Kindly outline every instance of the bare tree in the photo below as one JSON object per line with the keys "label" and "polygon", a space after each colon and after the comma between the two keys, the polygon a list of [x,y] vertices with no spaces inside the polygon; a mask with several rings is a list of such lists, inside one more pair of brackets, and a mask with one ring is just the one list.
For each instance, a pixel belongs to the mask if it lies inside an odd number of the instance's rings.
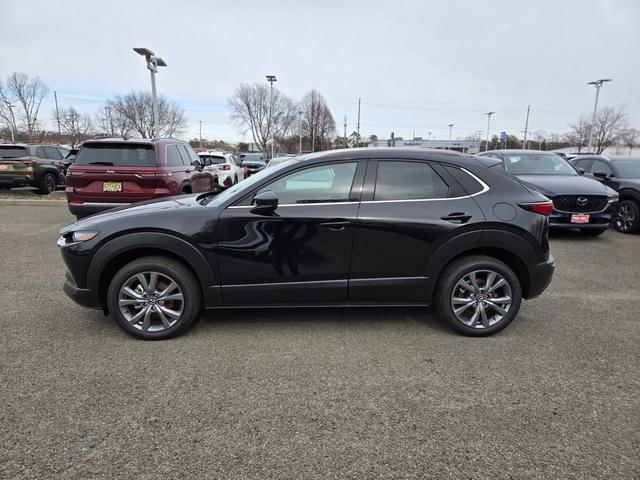
{"label": "bare tree", "polygon": [[587,145],[591,124],[589,120],[585,116],[581,115],[577,123],[569,124],[570,132],[566,135],[566,139],[571,145],[575,145],[577,148],[577,153],[580,153],[582,148]]}
{"label": "bare tree", "polygon": [[632,128],[628,128],[619,134],[620,143],[625,146],[629,148],[629,155],[631,155],[633,148],[639,144],[640,136],[640,130]]}
{"label": "bare tree", "polygon": [[60,116],[60,122],[62,133],[67,136],[69,144],[73,147],[79,145],[82,141],[86,139],[92,127],[91,119],[89,115],[84,115],[80,113],[73,107],[66,108],[61,108],[59,112]]}
{"label": "bare tree", "polygon": [[132,128],[130,123],[126,116],[116,109],[111,103],[113,101],[109,101],[101,108],[96,115],[95,122],[97,129],[106,134],[112,137],[120,136],[122,137],[126,136],[130,133]]}
{"label": "bare tree", "polygon": [[47,95],[49,90],[47,86],[39,77],[29,78],[26,74],[20,73],[13,73],[7,79],[6,84],[6,88],[8,95],[14,98],[18,108],[18,117],[26,131],[29,140],[32,140],[37,130],[38,114],[42,100]]}
{"label": "bare tree", "polygon": [[228,101],[231,112],[231,118],[244,133],[250,130],[254,141],[265,155],[268,153],[268,146],[270,141],[277,138],[285,138],[294,125],[296,117],[296,104],[288,97],[274,88],[270,106],[270,88],[262,84],[255,83],[253,84],[241,84],[235,91],[233,95]]}
{"label": "bare tree", "polygon": [[14,137],[17,133],[17,124],[13,107],[15,107],[15,100],[10,95],[0,79],[0,118],[3,124],[7,127]]}
{"label": "bare tree", "polygon": [[322,150],[330,147],[336,132],[336,124],[323,95],[316,90],[311,90],[302,98],[300,106],[302,112],[303,124],[303,134],[311,140],[311,151]]}
{"label": "bare tree", "polygon": [[608,146],[612,145],[618,135],[619,135],[626,129],[628,124],[626,115],[623,109],[616,109],[612,107],[605,107],[598,111],[594,128],[594,145],[596,149],[596,154],[601,154]]}
{"label": "bare tree", "polygon": [[[118,118],[123,121],[117,127],[120,134],[136,131],[143,138],[151,138],[154,132],[152,98],[149,92],[139,92],[133,91],[123,96],[118,96],[111,100],[107,101],[107,106],[112,109],[111,113],[113,120]],[[170,101],[165,97],[160,95],[158,99],[158,120],[157,136],[162,137],[170,137],[181,133],[186,127],[187,122],[184,111],[176,102]],[[111,124],[108,129],[111,130]]]}

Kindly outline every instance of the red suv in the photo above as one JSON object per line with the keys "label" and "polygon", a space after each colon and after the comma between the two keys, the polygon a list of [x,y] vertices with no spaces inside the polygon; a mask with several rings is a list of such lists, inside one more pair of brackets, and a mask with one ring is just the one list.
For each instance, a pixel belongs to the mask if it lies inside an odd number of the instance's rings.
{"label": "red suv", "polygon": [[202,171],[202,165],[198,157],[189,144],[175,139],[126,139],[103,138],[84,142],[78,152],[74,162],[69,168],[67,174],[66,193],[70,211],[78,218],[119,206],[156,198],[217,189],[217,177],[213,174]]}

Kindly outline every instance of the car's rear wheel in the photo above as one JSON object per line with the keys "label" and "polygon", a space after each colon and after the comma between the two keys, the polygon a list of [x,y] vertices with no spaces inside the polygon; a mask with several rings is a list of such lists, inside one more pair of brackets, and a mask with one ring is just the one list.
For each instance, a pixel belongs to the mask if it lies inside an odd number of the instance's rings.
{"label": "car's rear wheel", "polygon": [[581,233],[588,236],[598,236],[602,234],[607,230],[605,229],[580,229]]}
{"label": "car's rear wheel", "polygon": [[494,258],[485,256],[473,256],[459,259],[450,264],[441,275],[435,298],[437,312],[457,331],[468,336],[484,336],[498,332],[511,323],[519,311],[522,299],[522,291],[519,279],[506,264]]}
{"label": "car's rear wheel", "polygon": [[37,192],[39,194],[45,195],[50,193],[56,190],[57,186],[57,178],[52,174],[48,173],[44,174],[40,182]]}
{"label": "car's rear wheel", "polygon": [[109,286],[107,297],[109,312],[122,330],[135,337],[145,339],[166,339],[174,337],[186,330],[200,314],[201,299],[200,288],[193,274],[182,264],[170,258],[154,256],[150,256],[133,261],[122,268],[115,274]]}
{"label": "car's rear wheel", "polygon": [[636,202],[632,200],[624,200],[619,204],[614,224],[616,230],[622,233],[632,233],[640,231],[640,205]]}

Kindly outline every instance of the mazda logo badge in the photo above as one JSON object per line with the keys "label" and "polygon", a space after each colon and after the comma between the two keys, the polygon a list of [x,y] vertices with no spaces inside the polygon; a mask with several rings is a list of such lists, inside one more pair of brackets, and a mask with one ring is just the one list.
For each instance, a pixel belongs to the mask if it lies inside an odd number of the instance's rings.
{"label": "mazda logo badge", "polygon": [[576,201],[578,206],[582,206],[582,207],[587,205],[588,199],[585,197],[578,197]]}

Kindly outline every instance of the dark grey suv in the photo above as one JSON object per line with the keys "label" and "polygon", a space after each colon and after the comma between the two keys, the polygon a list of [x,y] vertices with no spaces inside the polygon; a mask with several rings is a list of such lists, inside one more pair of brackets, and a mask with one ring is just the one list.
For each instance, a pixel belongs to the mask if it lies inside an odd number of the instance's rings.
{"label": "dark grey suv", "polygon": [[68,152],[66,148],[54,145],[26,144],[0,144],[0,187],[7,188],[26,186],[36,187],[39,194],[48,194],[54,191],[58,185],[63,185],[65,180],[62,162]]}

